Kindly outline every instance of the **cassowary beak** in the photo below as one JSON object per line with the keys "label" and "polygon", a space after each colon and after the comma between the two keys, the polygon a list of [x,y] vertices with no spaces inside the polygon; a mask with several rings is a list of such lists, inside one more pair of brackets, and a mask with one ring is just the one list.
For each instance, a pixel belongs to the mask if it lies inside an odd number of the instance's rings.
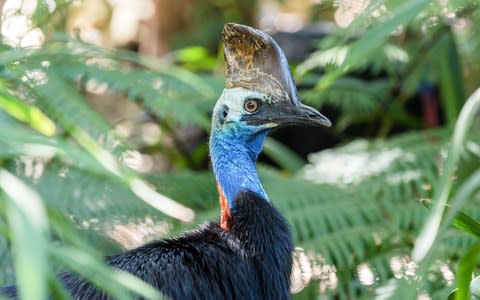
{"label": "cassowary beak", "polygon": [[300,103],[298,105],[286,105],[285,103],[271,104],[268,103],[259,109],[258,113],[251,115],[245,116],[244,119],[248,124],[257,125],[269,124],[273,127],[281,127],[294,125],[307,126],[322,126],[329,127],[332,125],[330,120],[314,108]]}
{"label": "cassowary beak", "polygon": [[323,126],[330,127],[332,124],[330,120],[314,108],[300,103],[300,106],[293,111],[289,116],[285,116],[285,118],[278,117],[276,118],[279,125],[293,125],[316,126]]}
{"label": "cassowary beak", "polygon": [[301,103],[298,97],[296,88],[285,57],[280,47],[268,34],[248,26],[230,23],[225,25],[222,36],[224,44],[224,52],[227,66],[226,75],[227,88],[242,88],[259,92],[267,96],[270,100],[265,102],[255,114],[245,116],[244,120],[248,123],[255,125],[270,124],[272,127],[294,125],[317,126],[331,126],[331,121],[315,109]]}

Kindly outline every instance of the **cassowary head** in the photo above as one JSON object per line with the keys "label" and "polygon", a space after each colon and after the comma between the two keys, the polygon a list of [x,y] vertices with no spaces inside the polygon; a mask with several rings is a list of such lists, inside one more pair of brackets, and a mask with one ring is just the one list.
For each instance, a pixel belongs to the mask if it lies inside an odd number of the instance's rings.
{"label": "cassowary head", "polygon": [[250,132],[262,132],[271,128],[288,125],[331,126],[331,122],[317,110],[300,102],[298,97],[296,88],[289,70],[288,63],[282,51],[278,45],[270,36],[259,30],[243,25],[230,23],[225,25],[222,35],[227,66],[226,75],[226,88],[217,103],[214,109],[212,129],[227,128],[238,126]]}

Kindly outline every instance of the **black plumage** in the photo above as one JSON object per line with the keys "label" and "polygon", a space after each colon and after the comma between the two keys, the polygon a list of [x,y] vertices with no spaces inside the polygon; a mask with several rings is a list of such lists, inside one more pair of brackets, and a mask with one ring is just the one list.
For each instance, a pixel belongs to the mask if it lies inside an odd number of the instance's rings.
{"label": "black plumage", "polygon": [[[218,223],[212,222],[177,237],[151,243],[141,247],[107,258],[107,263],[116,268],[130,272],[149,283],[173,299],[289,299],[290,274],[292,263],[291,253],[293,248],[289,227],[280,213],[268,202],[251,192],[244,191],[235,196],[236,211],[232,213],[228,231],[222,229]],[[83,279],[72,273],[63,273],[58,276],[74,299],[110,299],[105,293],[89,284]],[[17,299],[16,288],[11,286],[0,289],[0,293],[12,299]]]}

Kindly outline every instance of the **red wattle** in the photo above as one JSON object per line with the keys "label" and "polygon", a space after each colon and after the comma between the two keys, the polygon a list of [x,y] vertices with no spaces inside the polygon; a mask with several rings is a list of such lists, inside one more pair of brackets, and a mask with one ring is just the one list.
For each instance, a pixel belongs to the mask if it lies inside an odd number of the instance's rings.
{"label": "red wattle", "polygon": [[231,214],[227,199],[221,187],[217,181],[217,188],[219,193],[219,197],[221,212],[220,224],[221,226],[224,230],[228,230],[231,217]]}

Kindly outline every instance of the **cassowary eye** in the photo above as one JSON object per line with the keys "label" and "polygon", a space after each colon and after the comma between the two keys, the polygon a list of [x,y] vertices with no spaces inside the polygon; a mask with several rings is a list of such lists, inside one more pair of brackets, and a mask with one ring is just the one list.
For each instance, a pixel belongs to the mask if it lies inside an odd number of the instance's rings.
{"label": "cassowary eye", "polygon": [[259,109],[260,105],[258,100],[256,99],[248,99],[244,104],[244,110],[250,113],[254,113],[255,112]]}

